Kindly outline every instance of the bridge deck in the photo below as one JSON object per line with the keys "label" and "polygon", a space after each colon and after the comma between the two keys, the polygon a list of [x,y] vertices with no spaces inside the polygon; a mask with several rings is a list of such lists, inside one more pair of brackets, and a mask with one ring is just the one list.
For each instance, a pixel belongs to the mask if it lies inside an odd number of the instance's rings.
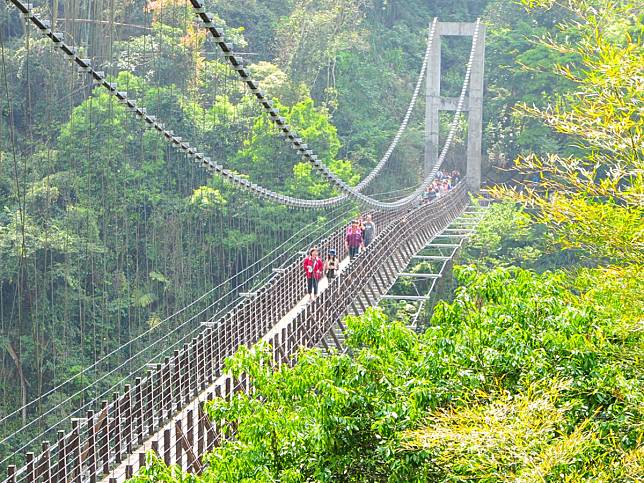
{"label": "bridge deck", "polygon": [[[271,343],[274,364],[292,364],[300,347],[313,347],[321,343],[335,324],[348,314],[357,302],[360,313],[378,303],[413,257],[424,254],[423,249],[456,219],[462,216],[468,201],[467,186],[459,185],[446,196],[403,213],[376,212],[379,235],[365,252],[351,262],[344,258],[341,265],[342,274],[329,285],[323,280],[318,301],[312,305],[306,305],[303,275],[300,260],[295,260],[272,280],[244,299],[216,323],[207,322],[200,334],[135,381],[134,385],[125,387],[123,394],[115,394],[113,403],[104,402],[99,413],[89,412],[86,420],[77,421],[71,432],[59,437],[54,460],[49,450],[36,457],[10,482],[41,481],[39,475],[55,474],[55,478],[42,481],[73,481],[81,483],[99,480],[109,483],[122,482],[145,465],[145,452],[152,450],[167,463],[195,472],[202,470],[200,458],[218,444],[225,435],[203,414],[203,402],[219,396],[229,398],[241,391],[249,393],[253,390],[244,376],[235,380],[224,374],[223,360],[241,345],[250,346],[261,340]],[[341,257],[345,257],[344,226],[339,226],[337,232],[317,243],[323,252],[333,248]],[[442,247],[432,247],[429,256],[447,255]]]}
{"label": "bridge deck", "polygon": [[[175,436],[176,432],[176,421],[181,421],[181,426],[186,435],[192,434],[190,439],[194,438],[197,431],[199,408],[204,402],[212,398],[212,394],[222,394],[222,388],[231,383],[231,378],[227,375],[223,375],[216,379],[214,383],[203,390],[177,414],[158,430],[150,435],[137,450],[136,454],[132,453],[100,481],[104,483],[120,483],[127,480],[128,466],[137,467],[143,454],[153,449],[162,456],[169,449],[171,463],[180,465],[184,470],[188,469],[189,463],[185,455],[177,462],[177,457]],[[276,324],[261,338],[262,341],[269,342],[286,327],[290,325],[308,305],[308,296],[305,296]],[[344,272],[349,263],[349,258],[347,257],[341,261],[338,273],[339,276]],[[328,281],[326,277],[320,280],[319,287],[320,295],[328,288]],[[170,448],[165,447],[164,435],[169,432],[171,436],[169,442]],[[202,441],[201,444],[205,447],[208,441]]]}
{"label": "bridge deck", "polygon": [[[384,300],[394,300],[418,303],[417,310],[410,323],[410,328],[416,329],[417,322],[425,303],[429,302],[437,282],[441,278],[447,267],[454,259],[466,240],[470,237],[474,230],[468,228],[466,236],[458,237],[458,243],[451,245],[447,248],[441,245],[437,246],[435,241],[456,230],[461,231],[456,227],[464,220],[469,220],[478,223],[487,209],[487,205],[471,206],[445,228],[431,237],[426,244],[400,266],[400,272],[391,274],[388,278],[385,273],[366,286],[362,293],[357,296],[351,307],[350,313],[354,315],[361,315],[368,306],[378,304]],[[400,277],[407,277],[430,280],[429,286],[422,295],[417,289],[415,294],[389,294]],[[325,349],[332,348],[342,352],[347,349],[344,344],[345,336],[344,331],[346,327],[338,320],[320,344]],[[416,262],[424,262],[431,262],[431,273],[411,273]],[[421,255],[426,252],[431,252],[431,255]]]}

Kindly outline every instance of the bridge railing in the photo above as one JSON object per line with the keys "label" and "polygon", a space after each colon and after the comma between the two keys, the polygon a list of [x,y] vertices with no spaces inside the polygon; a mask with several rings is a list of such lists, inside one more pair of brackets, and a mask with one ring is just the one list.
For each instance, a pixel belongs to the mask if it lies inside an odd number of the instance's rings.
{"label": "bridge railing", "polygon": [[[26,466],[17,471],[14,466],[9,468],[7,482],[93,482],[131,455],[174,417],[174,429],[163,429],[163,458],[176,462],[178,455],[185,453],[191,469],[199,469],[198,458],[211,448],[221,437],[202,412],[198,396],[211,386],[207,399],[241,390],[249,391],[247,381],[234,381],[222,374],[226,357],[232,355],[240,345],[253,345],[274,327],[305,295],[300,256],[296,255],[291,263],[268,283],[246,298],[222,318],[205,322],[203,332],[153,366],[120,394],[114,393],[111,401],[96,402],[99,409],[87,411],[86,418],[73,420],[71,432],[60,431],[55,445],[44,442],[40,454],[26,453]],[[345,274],[333,280],[314,305],[307,306],[289,323],[270,338],[277,363],[291,363],[300,346],[314,347],[344,314],[359,292],[379,269],[386,269],[392,253],[398,251],[408,258],[430,237],[457,215],[468,201],[465,186],[458,186],[449,195],[427,206],[403,213],[379,212],[373,213],[380,232],[367,251],[352,261]],[[342,259],[346,256],[344,227],[317,244],[322,254],[333,248]],[[127,464],[123,477],[129,476],[145,462],[140,456],[137,464]],[[178,414],[194,400],[198,405],[177,419]],[[174,457],[169,456],[167,437],[174,441]],[[159,442],[154,440],[150,448],[159,448]]]}
{"label": "bridge railing", "polygon": [[358,298],[360,292],[368,285],[379,286],[379,270],[391,281],[396,280],[397,272],[405,266],[393,267],[387,263],[393,254],[398,254],[406,265],[414,254],[418,252],[425,244],[460,213],[468,203],[468,195],[464,185],[460,185],[447,196],[431,204],[437,209],[421,207],[391,223],[384,234],[372,244],[368,250],[353,261],[347,275],[334,280],[314,305],[308,306],[285,330],[285,335],[274,349],[277,354],[293,354],[292,349],[301,346],[313,347],[319,344],[331,329],[333,325],[343,317],[354,300]]}
{"label": "bridge railing", "polygon": [[[18,470],[13,466],[9,466],[6,482],[45,482],[49,481],[94,482],[101,475],[108,474],[112,467],[119,464],[201,392],[221,377],[225,359],[234,353],[239,346],[254,344],[290,311],[305,295],[300,254],[294,254],[290,264],[253,294],[248,296],[220,319],[205,321],[203,331],[182,347],[149,368],[144,375],[135,378],[132,384],[126,384],[122,393],[115,392],[110,400],[95,401],[96,410],[88,410],[83,418],[73,419],[71,432],[59,431],[55,445],[45,441],[39,454],[28,452],[25,456],[26,465]],[[344,240],[345,231],[345,226],[317,244],[322,254],[333,248],[341,259],[347,256]],[[374,220],[383,232],[401,214],[392,212],[373,212]],[[293,351],[291,335],[283,331],[271,340],[280,351],[286,349],[278,342],[285,339],[290,345],[282,357],[287,358]],[[238,387],[227,380],[218,392],[226,394]]]}

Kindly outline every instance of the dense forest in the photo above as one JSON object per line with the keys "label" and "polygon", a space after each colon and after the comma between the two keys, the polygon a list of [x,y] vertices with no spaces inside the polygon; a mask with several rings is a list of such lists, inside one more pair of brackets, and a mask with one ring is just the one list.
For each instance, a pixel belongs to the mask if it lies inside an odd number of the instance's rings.
{"label": "dense forest", "polygon": [[[430,20],[472,21],[479,16],[487,26],[484,119],[484,181],[497,199],[453,272],[458,288],[445,287],[440,301],[425,314],[425,333],[406,330],[404,303],[348,320],[350,356],[305,352],[294,367],[266,373],[265,349],[242,350],[228,362],[232,372],[250,374],[258,397],[212,402],[210,417],[236,429],[236,436],[211,453],[204,475],[185,476],[153,459],[139,481],[636,481],[644,474],[643,223],[643,11],[625,2],[597,0],[213,0],[206,2],[282,114],[320,154],[324,163],[350,184],[357,184],[384,154],[405,113],[422,63]],[[359,207],[310,212],[258,201],[218,177],[211,177],[136,121],[124,107],[65,62],[48,40],[40,37],[7,1],[0,8],[0,393],[0,459],[112,387],[150,357],[167,354],[205,318],[215,316],[270,274],[269,262],[289,260],[332,227],[332,221],[351,217]],[[285,145],[212,43],[196,25],[191,7],[182,0],[35,0],[34,7],[124,90],[179,134],[252,181],[288,195],[319,199],[338,193]],[[407,190],[422,178],[424,99],[419,99],[408,128],[385,171],[366,191],[384,197]],[[443,44],[443,95],[458,95],[470,44],[452,37]],[[463,122],[445,166],[463,170],[465,127]],[[443,117],[440,132],[446,133],[450,119]]]}

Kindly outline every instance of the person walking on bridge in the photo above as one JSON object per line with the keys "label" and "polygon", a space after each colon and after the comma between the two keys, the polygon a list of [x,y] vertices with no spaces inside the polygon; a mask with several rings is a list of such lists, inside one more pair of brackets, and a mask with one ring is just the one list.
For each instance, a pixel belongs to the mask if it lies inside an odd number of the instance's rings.
{"label": "person walking on bridge", "polygon": [[339,261],[336,255],[336,249],[330,249],[326,259],[325,264],[324,270],[328,279],[333,279],[336,277],[336,273],[339,268]]}
{"label": "person walking on bridge", "polygon": [[368,214],[364,223],[363,235],[364,237],[364,245],[366,249],[376,236],[376,226],[372,219],[372,215]]}
{"label": "person walking on bridge", "polygon": [[359,226],[358,220],[353,220],[350,227],[347,231],[345,239],[345,246],[349,252],[350,258],[352,261],[359,253],[360,248],[364,248],[363,232]]}
{"label": "person walking on bridge", "polygon": [[304,259],[303,266],[305,272],[307,283],[307,292],[309,296],[308,302],[310,303],[314,302],[318,294],[318,287],[319,281],[322,276],[324,269],[324,264],[321,258],[319,258],[317,248],[314,247],[309,250],[309,255]]}

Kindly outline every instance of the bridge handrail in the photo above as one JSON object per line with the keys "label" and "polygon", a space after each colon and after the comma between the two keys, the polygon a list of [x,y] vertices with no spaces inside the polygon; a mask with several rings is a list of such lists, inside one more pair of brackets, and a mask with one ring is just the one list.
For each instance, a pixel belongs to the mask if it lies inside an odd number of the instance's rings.
{"label": "bridge handrail", "polygon": [[[444,226],[458,215],[467,204],[468,198],[465,183],[461,183],[451,194],[436,201],[434,210],[429,210],[424,206],[418,207],[406,216],[401,217],[389,226],[386,235],[375,241],[366,253],[356,258],[352,263],[350,277],[342,277],[333,281],[314,306],[309,307],[298,316],[295,326],[316,326],[320,329],[309,334],[300,333],[296,345],[316,346],[331,329],[334,323],[346,314],[346,309],[366,284],[376,276],[374,267],[378,266],[378,261],[387,260],[395,250],[402,249],[407,260]],[[311,323],[312,319],[325,321],[324,325]],[[322,311],[324,315],[320,317],[318,311]]]}
{"label": "bridge handrail", "polygon": [[[116,373],[134,360],[169,336],[177,332],[187,325],[210,311],[227,297],[237,292],[262,273],[273,268],[273,264],[285,255],[288,257],[280,263],[288,263],[293,261],[293,250],[282,251],[278,257],[274,257],[274,252],[299,235],[301,235],[301,230],[264,257],[245,268],[238,275],[271,256],[273,261],[262,268],[250,278],[233,288],[203,309],[180,324],[173,327],[159,339],[129,357],[102,375],[90,385],[78,390],[61,401],[57,401],[55,406],[46,408],[45,412],[30,421],[27,425],[23,426],[16,432],[2,439],[0,445],[8,442],[19,433],[27,429],[54,412],[58,408],[91,389],[90,387]],[[107,354],[90,366],[50,390],[42,396],[29,402],[24,406],[0,418],[1,423],[54,393],[66,384],[70,383],[99,366],[112,356],[126,349],[130,345],[156,328],[148,330],[116,349]],[[119,380],[94,399],[100,400],[122,385],[137,372],[143,369],[148,364],[144,363]],[[321,235],[324,236],[336,229],[338,219],[341,223],[352,210],[348,208],[335,217],[324,223],[324,227],[330,224],[332,228]],[[216,319],[240,303],[239,299],[233,299],[225,305],[216,309],[211,319]],[[204,294],[198,299],[162,321],[161,323],[171,319],[201,299],[232,280],[231,278],[224,281]],[[36,441],[45,439],[41,433],[20,446],[14,453],[23,451]],[[166,352],[201,329],[198,326],[170,346],[163,349]],[[91,400],[72,412],[71,417],[82,414],[83,410],[91,408]],[[262,285],[267,284],[275,274],[269,273],[258,284]],[[4,465],[13,456],[7,456],[0,463],[0,467]],[[65,419],[56,423],[54,427],[59,426]],[[296,242],[301,243],[301,236]]]}
{"label": "bridge handrail", "polygon": [[[147,346],[142,350],[130,356],[127,360],[120,362],[118,366],[113,368],[108,373],[101,375],[100,379],[92,381],[92,385],[103,380],[122,368],[157,344],[162,340],[176,332],[188,323],[207,312],[220,302],[224,296],[225,297],[243,285],[247,285],[256,275],[260,275],[263,271],[272,269],[276,262],[280,266],[288,266],[295,262],[298,266],[300,258],[297,250],[292,249],[281,253],[280,257],[272,258],[272,263],[264,267],[255,275],[250,279],[246,280],[216,301],[210,304],[205,308],[178,326],[172,327],[170,331],[165,333],[162,338],[154,341],[151,346]],[[91,409],[93,401],[100,401],[105,397],[112,394],[113,391],[121,387],[125,383],[132,378],[135,373],[142,370],[150,364],[144,362],[139,368],[138,364],[136,369],[130,370],[130,374],[125,376],[114,383],[107,389],[93,399],[85,403],[81,407],[74,410],[70,417],[59,421],[54,425],[54,429],[64,423],[67,419],[82,415],[84,410]],[[34,424],[40,419],[52,413],[56,408],[81,394],[87,392],[90,388],[86,387],[63,401],[57,402],[55,406],[46,408],[46,412],[42,414],[37,418],[30,421],[28,425],[21,428],[21,431]],[[222,316],[230,310],[243,303],[243,299],[233,300],[223,307],[218,307],[214,314],[209,320],[216,320]],[[342,222],[352,209],[342,211],[339,215],[324,222],[323,226],[332,226],[331,230],[326,232],[323,236],[336,230],[338,219]],[[184,335],[170,346],[165,346],[161,354],[166,353],[174,347],[181,344],[201,330],[198,325],[189,333]],[[41,432],[14,452],[14,455],[24,450],[40,439],[41,441],[47,439]],[[264,277],[262,281],[255,284],[261,286],[269,283],[273,283],[272,279],[276,273],[271,273]],[[388,195],[400,191],[405,191],[409,188],[404,188],[401,190],[395,190],[392,192],[376,193],[375,195]],[[9,456],[0,462],[1,465],[10,460],[13,456]],[[329,237],[318,240],[319,244],[323,245]],[[286,243],[297,236],[295,235],[279,246],[284,247]],[[129,341],[118,350],[124,349],[130,343],[135,341]],[[57,388],[52,388],[45,396],[55,392]],[[108,357],[116,352],[116,350],[104,356]],[[288,257],[280,262],[284,254]],[[0,441],[0,444],[11,438],[7,436],[6,440]],[[91,370],[93,366],[89,366],[85,371]],[[28,404],[33,404],[38,400],[34,400]],[[296,241],[301,246],[301,239]],[[11,416],[9,413],[3,420]],[[209,290],[202,298],[209,294]],[[256,262],[266,259],[267,256]],[[159,356],[155,357],[158,361]],[[97,362],[103,361],[103,358]],[[47,431],[51,431],[52,427]],[[73,377],[78,377],[82,374]],[[283,267],[281,271],[285,270]]]}
{"label": "bridge handrail", "polygon": [[[283,272],[276,275],[270,282],[259,289],[254,297],[246,299],[213,324],[208,324],[200,334],[184,345],[143,377],[137,377],[133,385],[127,385],[123,394],[114,393],[111,403],[103,400],[98,411],[88,411],[82,427],[79,420],[74,421],[71,432],[60,432],[56,446],[47,448],[37,456],[32,453],[27,453],[27,464],[6,481],[29,481],[46,468],[70,474],[77,460],[90,475],[105,472],[111,464],[120,462],[124,454],[141,442],[145,434],[167,421],[202,390],[222,374],[225,358],[233,354],[239,345],[253,345],[305,295],[299,259],[295,259]],[[374,212],[376,222],[380,227],[380,233],[366,252],[350,263],[349,272],[359,274],[365,270],[365,260],[373,261],[375,254],[385,260],[388,254],[384,247],[388,247],[406,233],[400,220],[423,214],[440,212],[452,199],[461,198],[466,191],[463,182],[444,197],[404,214],[391,212]],[[348,300],[355,293],[354,286],[345,281],[351,278],[356,284],[359,277],[341,277],[330,284],[329,295],[322,295],[315,307],[327,307],[325,301],[332,294],[342,300]],[[323,251],[334,247],[341,258],[346,255],[344,240],[345,231],[344,226],[318,247]],[[340,304],[324,310],[335,320],[340,317]],[[99,435],[107,435],[105,446],[97,447],[95,439]],[[303,313],[309,314],[312,309],[308,307]],[[300,314],[297,320],[306,317]],[[285,350],[282,345],[276,350]]]}

